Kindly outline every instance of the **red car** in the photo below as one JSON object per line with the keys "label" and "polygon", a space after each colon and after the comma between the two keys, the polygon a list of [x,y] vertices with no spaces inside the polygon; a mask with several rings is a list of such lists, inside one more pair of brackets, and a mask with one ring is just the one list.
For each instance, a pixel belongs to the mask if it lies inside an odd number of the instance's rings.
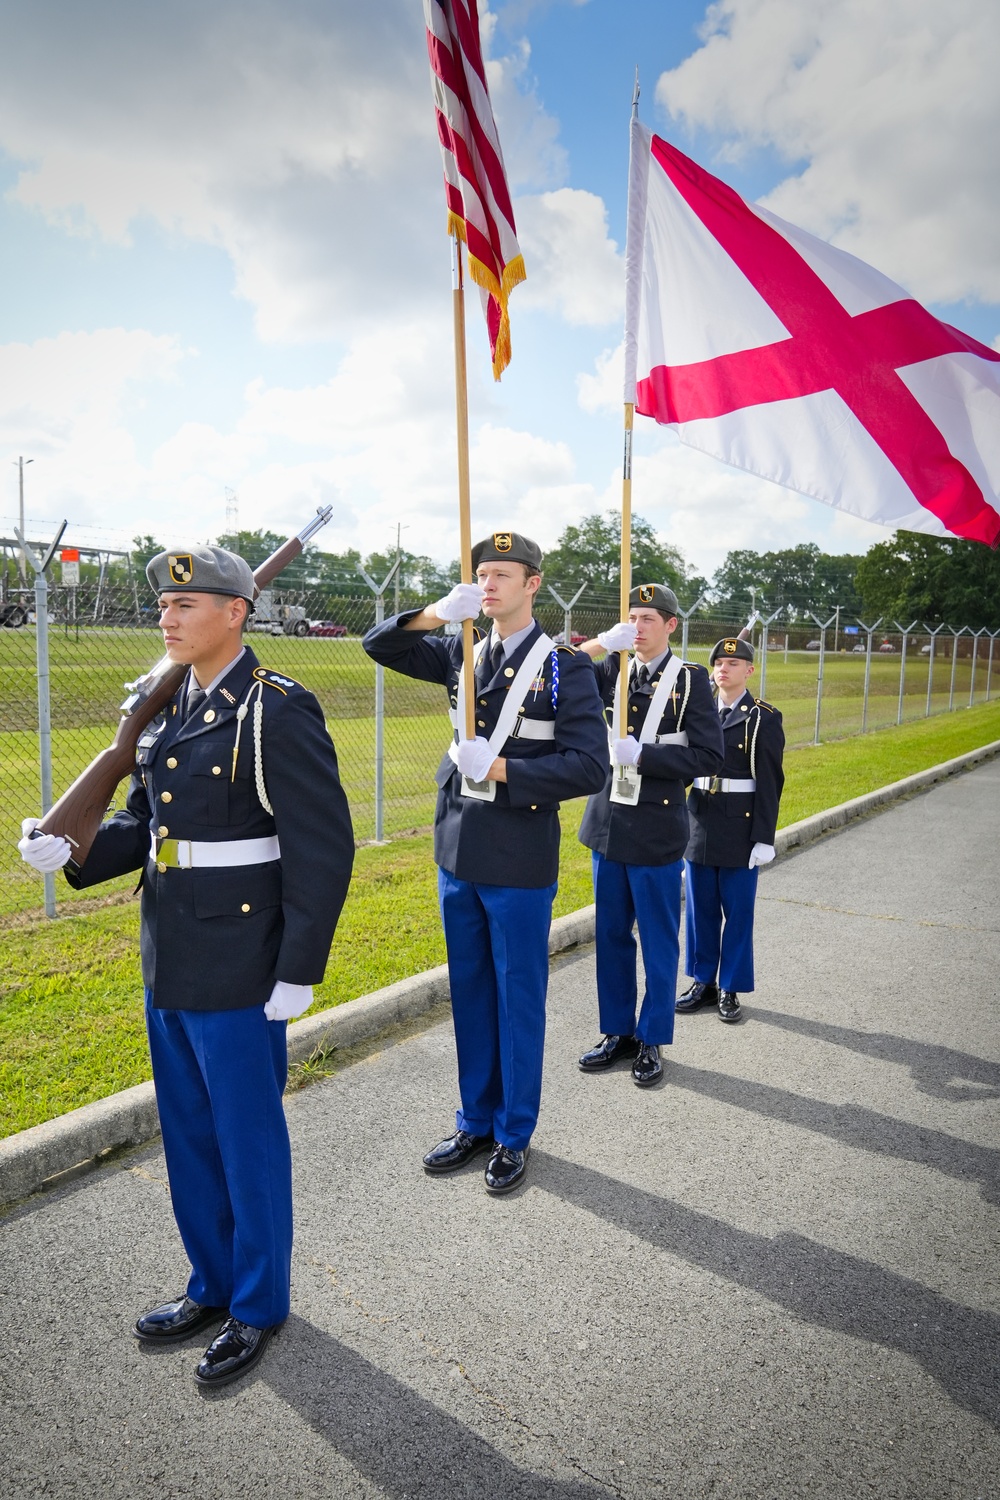
{"label": "red car", "polygon": [[346,626],[330,621],[313,621],[309,623],[308,636],[334,637],[347,637],[348,631]]}

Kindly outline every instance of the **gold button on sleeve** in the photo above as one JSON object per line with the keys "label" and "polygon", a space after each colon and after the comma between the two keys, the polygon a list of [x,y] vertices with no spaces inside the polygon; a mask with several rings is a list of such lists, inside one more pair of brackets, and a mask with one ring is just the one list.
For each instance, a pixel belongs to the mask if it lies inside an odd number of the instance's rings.
{"label": "gold button on sleeve", "polygon": [[250,903],[243,903],[240,910],[244,913],[250,912],[251,908]]}
{"label": "gold button on sleeve", "polygon": [[161,800],[166,803],[170,803],[172,800],[172,795],[169,791],[165,791],[161,793]]}

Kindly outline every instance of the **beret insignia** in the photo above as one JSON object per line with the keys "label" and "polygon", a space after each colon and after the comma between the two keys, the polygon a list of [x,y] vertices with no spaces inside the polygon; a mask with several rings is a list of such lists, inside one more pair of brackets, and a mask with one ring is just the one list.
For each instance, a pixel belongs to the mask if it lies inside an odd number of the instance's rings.
{"label": "beret insignia", "polygon": [[193,577],[193,560],[190,554],[168,555],[168,569],[170,578],[174,583],[182,585],[189,584]]}
{"label": "beret insignia", "polygon": [[648,603],[652,601],[654,597],[654,585],[645,585],[639,587],[638,593],[641,603]]}
{"label": "beret insignia", "polygon": [[506,553],[511,551],[513,543],[511,533],[500,532],[493,534],[493,541],[495,549],[498,553]]}

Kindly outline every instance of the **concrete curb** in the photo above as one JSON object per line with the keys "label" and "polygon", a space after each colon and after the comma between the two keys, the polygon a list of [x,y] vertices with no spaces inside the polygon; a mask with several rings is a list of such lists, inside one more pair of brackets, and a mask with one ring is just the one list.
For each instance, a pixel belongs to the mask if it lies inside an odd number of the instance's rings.
{"label": "concrete curb", "polygon": [[[60,1175],[95,1162],[117,1149],[146,1143],[159,1133],[153,1083],[145,1083],[103,1099],[0,1141],[0,1207],[29,1196]],[[444,965],[289,1025],[288,1031],[289,1061],[302,1062],[318,1051],[350,1047],[449,1000],[447,969]],[[939,781],[969,769],[1000,754],[1000,740],[839,805],[783,829],[775,838],[778,858]],[[549,946],[551,955],[594,940],[594,908],[592,904],[553,922]]]}

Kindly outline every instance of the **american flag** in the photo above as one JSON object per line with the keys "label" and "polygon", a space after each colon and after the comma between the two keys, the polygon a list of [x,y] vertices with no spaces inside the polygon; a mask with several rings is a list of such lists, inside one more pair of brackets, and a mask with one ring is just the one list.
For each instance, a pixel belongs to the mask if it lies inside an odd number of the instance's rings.
{"label": "american flag", "polygon": [[518,245],[509,190],[482,57],[477,0],[423,0],[436,118],[443,160],[448,216],[447,231],[466,243],[469,273],[482,292],[496,380],[512,358],[507,303],[511,289],[526,277],[523,259]]}

